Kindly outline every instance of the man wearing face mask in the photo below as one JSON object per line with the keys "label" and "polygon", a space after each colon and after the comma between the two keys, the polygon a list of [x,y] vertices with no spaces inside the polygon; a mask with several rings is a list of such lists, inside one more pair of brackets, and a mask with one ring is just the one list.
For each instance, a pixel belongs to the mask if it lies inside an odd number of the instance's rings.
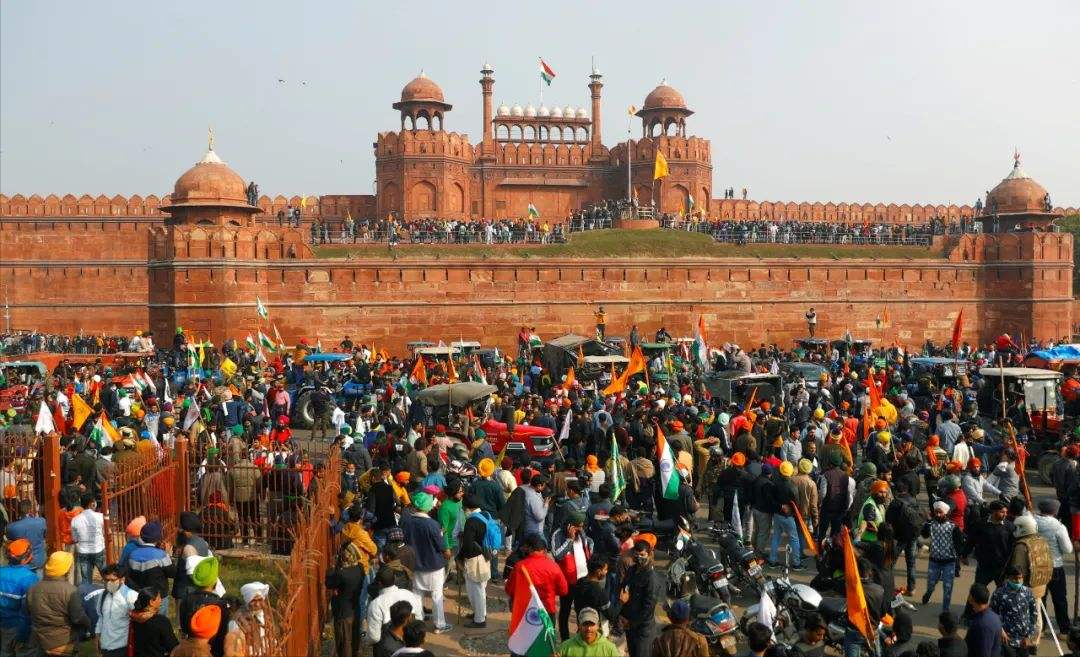
{"label": "man wearing face mask", "polygon": [[653,641],[657,635],[658,629],[655,619],[656,606],[663,596],[665,583],[660,575],[654,570],[652,546],[648,542],[639,540],[633,546],[634,564],[627,574],[625,587],[629,593],[629,599],[620,611],[626,631],[630,657],[647,657],[650,653]]}
{"label": "man wearing face mask", "polygon": [[128,647],[130,615],[138,596],[137,592],[127,587],[124,581],[124,571],[116,565],[108,565],[101,572],[105,590],[99,602],[99,614],[95,631],[98,636],[98,646],[102,657],[126,657]]}

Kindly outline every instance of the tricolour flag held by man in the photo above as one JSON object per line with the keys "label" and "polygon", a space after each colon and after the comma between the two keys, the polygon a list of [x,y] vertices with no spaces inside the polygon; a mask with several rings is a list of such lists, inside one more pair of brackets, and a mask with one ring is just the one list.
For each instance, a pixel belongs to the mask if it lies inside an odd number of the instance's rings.
{"label": "tricolour flag held by man", "polygon": [[192,425],[200,418],[200,409],[197,403],[193,397],[183,420],[182,429],[185,431],[189,430]]}
{"label": "tricolour flag held by man", "polygon": [[267,309],[261,301],[262,300],[257,296],[257,312],[260,317],[265,320],[269,318],[269,313]]}
{"label": "tricolour flag held by man", "polygon": [[669,167],[666,158],[658,148],[656,155],[654,165],[654,180],[661,179],[669,175]]}
{"label": "tricolour flag held by man", "polygon": [[662,498],[671,500],[678,499],[681,477],[676,467],[676,462],[674,453],[659,425],[654,423],[655,435],[659,468]]}
{"label": "tricolour flag held by man", "polygon": [[872,648],[877,645],[875,627],[872,622],[867,605],[856,558],[849,531],[847,527],[842,527],[841,534],[846,585],[846,596],[848,620],[867,640]]}
{"label": "tricolour flag held by man", "polygon": [[93,411],[89,404],[76,392],[72,396],[73,427],[77,431],[81,430],[87,419],[92,415]]}
{"label": "tricolour flag held by man", "polygon": [[508,648],[511,653],[528,657],[549,657],[555,652],[555,629],[550,615],[545,608],[526,568],[522,567],[514,576],[520,578],[516,584],[510,619]]}
{"label": "tricolour flag held by man", "polygon": [[695,205],[695,200],[692,194],[688,194],[687,201],[687,207],[686,212],[688,216],[693,212]]}
{"label": "tricolour flag held by man", "polygon": [[703,316],[699,315],[697,330],[694,341],[694,354],[697,361],[702,370],[707,372],[709,369],[709,363],[707,339],[707,335]]}
{"label": "tricolour flag held by man", "polygon": [[609,460],[611,472],[610,471],[612,495],[611,500],[616,502],[626,487],[625,475],[620,460],[620,450],[615,436],[613,433],[612,440],[611,456]]}
{"label": "tricolour flag held by man", "polygon": [[537,208],[530,202],[527,207],[527,213],[529,218],[539,218],[540,214]]}
{"label": "tricolour flag held by man", "polygon": [[249,333],[245,340],[245,345],[248,350],[253,352],[257,350],[258,345],[254,338]]}
{"label": "tricolour flag held by man", "polygon": [[552,68],[541,58],[539,59],[540,69],[540,75],[543,80],[549,87],[556,76],[556,74]]}

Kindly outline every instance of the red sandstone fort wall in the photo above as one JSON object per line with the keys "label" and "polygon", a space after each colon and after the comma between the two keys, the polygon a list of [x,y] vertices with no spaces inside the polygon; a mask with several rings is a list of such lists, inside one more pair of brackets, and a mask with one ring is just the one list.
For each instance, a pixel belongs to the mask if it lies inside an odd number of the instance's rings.
{"label": "red sandstone fort wall", "polygon": [[[916,224],[924,223],[932,217],[946,217],[952,220],[973,216],[974,210],[971,206],[921,204],[843,203],[761,201],[738,199],[712,199],[709,206],[709,215],[715,218],[735,220],[780,219],[815,221],[907,223]],[[0,193],[0,217],[144,218],[162,216],[158,209],[169,197],[156,195],[123,197],[56,195],[26,197],[20,194],[9,197]],[[302,212],[305,217],[321,216],[339,218],[349,213],[355,218],[374,218],[382,216],[377,210],[377,201],[375,195],[324,195],[317,198],[311,197]],[[300,208],[301,196],[265,196],[260,196],[259,205],[268,221],[288,207]],[[611,196],[623,196],[625,192],[625,160],[621,161],[623,176],[617,185],[605,191]],[[638,193],[652,194],[647,178],[639,181],[635,168],[635,186],[641,188]],[[1058,207],[1053,211],[1066,216],[1080,214],[1080,207]],[[624,155],[625,146],[611,149],[615,160]],[[703,182],[701,193],[708,192],[708,183]],[[701,203],[697,192],[694,199]]]}

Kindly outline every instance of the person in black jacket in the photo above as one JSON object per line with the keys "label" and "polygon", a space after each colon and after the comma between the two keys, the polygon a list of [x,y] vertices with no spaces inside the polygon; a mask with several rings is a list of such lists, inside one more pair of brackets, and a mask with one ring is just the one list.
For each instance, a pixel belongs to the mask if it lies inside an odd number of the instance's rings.
{"label": "person in black jacket", "polygon": [[[466,518],[460,538],[460,546],[457,557],[459,571],[464,573],[466,591],[473,611],[473,620],[465,624],[465,628],[476,629],[486,628],[486,586],[491,570],[490,562],[491,554],[484,546],[484,541],[487,531],[487,522],[479,515],[480,501],[476,495],[469,494],[464,497],[463,507]],[[481,558],[481,575],[488,575],[480,579],[473,579],[465,565],[469,560]]]}
{"label": "person in black jacket", "polygon": [[633,548],[634,566],[629,570],[619,600],[627,599],[620,612],[625,628],[630,657],[646,657],[650,654],[652,644],[658,630],[655,618],[656,606],[664,596],[665,583],[663,577],[654,569],[652,545],[644,541],[636,541]]}
{"label": "person in black jacket", "polygon": [[769,556],[770,565],[779,565],[779,544],[783,533],[788,533],[788,556],[791,570],[801,570],[802,551],[800,545],[801,541],[795,517],[796,491],[790,479],[794,472],[794,467],[790,462],[784,461],[779,468],[779,477],[775,478],[772,490],[773,497],[772,506],[775,510],[772,519],[771,536]]}
{"label": "person in black jacket", "polygon": [[335,654],[344,657],[350,657],[357,654],[359,646],[353,643],[355,635],[353,626],[356,621],[356,607],[364,580],[365,574],[360,562],[359,551],[353,543],[345,542],[339,552],[336,567],[328,572],[326,578],[326,585],[329,592],[333,619]]}
{"label": "person in black jacket", "polygon": [[608,636],[610,623],[617,622],[623,605],[629,601],[629,592],[625,589],[621,590],[615,603],[612,603],[607,590],[607,583],[609,568],[607,559],[595,555],[588,561],[588,576],[579,580],[572,586],[571,595],[575,612],[579,614],[582,609],[589,608],[596,610],[600,614],[602,621],[602,634]]}
{"label": "person in black jacket", "polygon": [[132,643],[136,648],[135,654],[141,657],[167,657],[179,643],[167,616],[159,613],[162,597],[156,588],[147,587],[140,590],[131,613]]}
{"label": "person in black jacket", "polygon": [[902,479],[894,482],[893,487],[895,496],[886,511],[885,518],[886,522],[890,524],[894,531],[897,557],[900,552],[904,552],[906,563],[906,595],[912,595],[915,587],[915,563],[918,550],[917,538],[925,518],[922,512],[918,508],[918,502],[911,493],[907,479]]}
{"label": "person in black jacket", "polygon": [[1005,523],[1007,508],[1005,504],[999,500],[995,500],[988,505],[989,513],[986,517],[982,518],[972,527],[968,528],[968,539],[961,554],[961,562],[967,566],[969,556],[974,553],[977,563],[974,579],[976,583],[987,585],[992,581],[1001,586],[1003,570],[1011,554],[1012,542],[1009,530]]}
{"label": "person in black jacket", "polygon": [[367,508],[374,513],[375,517],[373,539],[380,549],[386,544],[388,530],[397,527],[397,520],[395,514],[397,499],[393,486],[389,480],[391,474],[389,467],[384,461],[377,466],[376,481],[370,488],[367,498]]}

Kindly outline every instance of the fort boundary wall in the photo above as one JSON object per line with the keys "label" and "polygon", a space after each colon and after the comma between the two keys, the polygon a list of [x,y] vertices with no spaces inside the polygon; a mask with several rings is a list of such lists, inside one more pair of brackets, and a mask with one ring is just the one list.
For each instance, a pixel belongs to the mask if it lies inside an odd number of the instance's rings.
{"label": "fort boundary wall", "polygon": [[[512,349],[520,325],[536,326],[543,335],[592,332],[595,306],[605,305],[611,334],[625,335],[635,322],[644,336],[663,326],[673,335],[691,335],[698,315],[704,315],[712,342],[777,342],[784,345],[805,334],[804,312],[812,305],[819,313],[819,334],[836,338],[845,333],[913,346],[928,339],[947,340],[957,312],[965,309],[964,340],[985,342],[1001,332],[1043,338],[1069,336],[1073,320],[1071,235],[1064,233],[1023,233],[961,236],[945,258],[921,260],[793,259],[601,259],[413,260],[313,258],[301,231],[265,226],[250,228],[169,226],[156,222],[96,218],[92,221],[0,221],[0,296],[13,328],[68,333],[121,333],[150,328],[163,340],[178,326],[212,338],[241,337],[260,328],[253,302],[260,296],[286,341],[304,336],[333,345],[345,335],[400,352],[408,340],[471,339]],[[878,322],[887,306],[890,322],[882,327]]]}

